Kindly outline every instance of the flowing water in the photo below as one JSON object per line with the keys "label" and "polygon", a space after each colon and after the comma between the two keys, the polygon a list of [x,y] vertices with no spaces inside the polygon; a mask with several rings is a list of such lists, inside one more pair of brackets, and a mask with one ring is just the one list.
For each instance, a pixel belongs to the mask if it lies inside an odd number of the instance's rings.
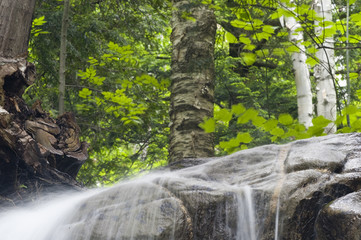
{"label": "flowing water", "polygon": [[[265,163],[261,161],[253,163],[253,167],[244,167],[250,164],[246,161],[238,166],[227,162],[220,159],[204,165],[171,172],[162,172],[150,174],[133,180],[122,182],[112,187],[87,191],[82,193],[64,193],[53,197],[53,201],[45,198],[34,205],[5,212],[0,214],[0,240],[112,240],[119,239],[123,240],[162,239],[207,239],[213,239],[219,235],[231,240],[255,240],[259,239],[266,216],[260,216],[260,213],[268,211],[258,209],[269,205],[255,195],[255,190],[266,189],[273,182],[279,181],[279,175],[275,174],[275,162]],[[236,179],[228,174],[229,171],[238,171]],[[206,206],[216,206],[211,210]],[[269,190],[271,197],[274,190]],[[202,228],[196,228],[203,223]],[[279,233],[275,233],[276,240]],[[203,221],[209,221],[208,225]],[[274,208],[271,212],[276,213]]]}
{"label": "flowing water", "polygon": [[67,217],[73,213],[79,203],[84,200],[97,193],[95,190],[84,193],[78,193],[70,192],[66,194],[61,194],[54,199],[47,203],[43,202],[44,203],[8,211],[0,215],[0,239],[5,240],[49,240],[49,237],[57,226],[65,221]]}
{"label": "flowing water", "polygon": [[240,193],[237,196],[238,215],[237,216],[237,240],[241,240],[245,239],[252,240],[257,240],[256,224],[255,213],[255,209],[254,202],[252,194],[252,190],[249,186],[245,186],[240,189]]}

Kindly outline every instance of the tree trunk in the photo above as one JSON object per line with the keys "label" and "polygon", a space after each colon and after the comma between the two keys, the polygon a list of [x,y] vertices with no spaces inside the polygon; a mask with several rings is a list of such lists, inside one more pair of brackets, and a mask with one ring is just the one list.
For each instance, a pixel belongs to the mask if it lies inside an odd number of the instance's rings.
{"label": "tree trunk", "polygon": [[292,53],[293,68],[294,72],[297,92],[298,118],[300,123],[304,124],[306,128],[310,127],[312,124],[313,111],[311,86],[310,77],[308,66],[306,63],[307,57],[305,52],[305,48],[302,44],[304,39],[303,38],[303,31],[296,31],[301,28],[301,24],[293,17],[285,17],[285,25],[288,30],[289,34],[289,39],[292,43],[296,45],[300,51]]}
{"label": "tree trunk", "polygon": [[65,79],[66,68],[66,64],[67,34],[68,24],[69,6],[70,8],[69,0],[64,0],[64,7],[62,21],[61,37],[60,52],[60,57],[59,78],[59,115],[63,115],[65,108],[64,103],[65,91],[66,77]]}
{"label": "tree trunk", "polygon": [[0,57],[15,57],[25,55],[27,54],[28,42],[31,28],[32,18],[33,13],[35,5],[35,0],[29,0],[25,1],[21,0],[1,0],[0,5]]}
{"label": "tree trunk", "polygon": [[27,49],[32,16],[34,10],[35,0],[2,0],[0,12],[0,204],[6,202],[11,204],[15,200],[32,198],[41,192],[56,186],[63,188],[78,188],[79,184],[75,180],[78,170],[87,157],[86,144],[79,141],[79,128],[75,122],[75,118],[69,113],[63,115],[55,120],[42,110],[40,101],[35,102],[32,107],[28,107],[22,97],[24,88],[32,84],[35,78],[35,66],[26,61]]}
{"label": "tree trunk", "polygon": [[172,56],[171,95],[171,106],[170,113],[171,127],[169,153],[169,163],[186,158],[209,157],[214,155],[213,135],[205,132],[198,126],[206,118],[213,117],[214,89],[215,68],[214,65],[214,49],[216,29],[216,21],[214,13],[206,5],[189,0],[181,0],[179,1],[173,1],[174,10],[172,20],[172,32],[171,39],[173,46]]}
{"label": "tree trunk", "polygon": [[[316,52],[316,56],[319,60],[319,63],[315,66],[314,70],[314,74],[317,84],[316,88],[317,94],[317,116],[323,116],[327,119],[334,121],[336,120],[336,95],[334,83],[335,68],[334,51],[334,41],[333,37],[324,37],[324,30],[328,28],[324,26],[322,22],[316,22],[315,24],[320,26],[315,29],[316,35],[319,42],[320,49]],[[332,5],[331,0],[314,0],[315,10],[319,17],[323,17],[323,21],[332,21]],[[332,123],[325,128],[325,133],[329,134],[337,132],[336,125]]]}

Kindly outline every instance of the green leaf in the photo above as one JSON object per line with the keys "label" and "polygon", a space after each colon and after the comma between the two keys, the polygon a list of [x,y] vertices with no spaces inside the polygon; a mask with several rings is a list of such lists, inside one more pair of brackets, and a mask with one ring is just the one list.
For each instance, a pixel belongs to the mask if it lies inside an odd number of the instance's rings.
{"label": "green leaf", "polygon": [[103,85],[103,81],[107,78],[104,77],[100,77],[96,76],[91,78],[88,80],[94,84],[99,85],[97,86]]}
{"label": "green leaf", "polygon": [[245,22],[237,19],[235,20],[234,20],[230,22],[233,27],[239,28],[243,28],[248,24]]}
{"label": "green leaf", "polygon": [[252,124],[257,127],[261,127],[263,123],[264,124],[266,122],[266,118],[265,120],[264,118],[260,116],[257,116],[252,119]]}
{"label": "green leaf", "polygon": [[225,122],[229,122],[232,118],[232,113],[227,109],[222,109],[218,111],[215,111],[214,116],[215,120],[219,120]]}
{"label": "green leaf", "polygon": [[298,132],[294,129],[290,128],[292,129],[288,129],[288,130],[285,134],[285,135],[281,137],[284,138],[294,137],[296,138],[296,136],[300,133]]}
{"label": "green leaf", "polygon": [[348,106],[342,111],[344,115],[351,115],[356,113],[360,110],[356,107],[357,106],[351,105],[349,106]]}
{"label": "green leaf", "polygon": [[278,138],[279,137],[275,135],[271,137],[271,141],[274,142],[276,142]]}
{"label": "green leaf", "polygon": [[225,36],[226,40],[230,43],[237,43],[239,42],[237,38],[232,34],[228,32],[226,32]]}
{"label": "green leaf", "polygon": [[291,115],[289,114],[280,114],[279,118],[278,120],[280,124],[286,125],[286,126],[291,124],[293,123],[293,119]]}
{"label": "green leaf", "polygon": [[331,120],[327,119],[323,116],[319,116],[315,118],[313,118],[312,122],[314,127],[324,128],[325,127],[332,122]]}
{"label": "green leaf", "polygon": [[352,14],[350,17],[350,21],[355,23],[357,26],[361,26],[361,13],[355,13],[357,14]]}
{"label": "green leaf", "polygon": [[82,98],[88,98],[88,96],[92,94],[92,91],[87,88],[83,88],[80,92],[79,90],[79,96]]}
{"label": "green leaf", "polygon": [[338,116],[335,122],[336,125],[340,125],[342,123],[346,116],[345,115],[342,115]]}
{"label": "green leaf", "polygon": [[[308,53],[310,53],[312,55],[317,54],[315,53],[319,50],[314,46],[310,46],[312,47],[307,48]],[[313,58],[315,58],[314,55]]]}
{"label": "green leaf", "polygon": [[309,127],[308,131],[306,132],[311,136],[319,136],[324,135],[324,127],[322,127],[315,125],[317,126],[313,126]]}
{"label": "green leaf", "polygon": [[242,52],[241,55],[242,59],[245,64],[249,66],[253,64],[256,60],[256,54],[247,52]]}
{"label": "green leaf", "polygon": [[251,133],[245,132],[247,133],[238,133],[237,135],[237,139],[239,142],[246,143],[250,143],[253,139],[250,134]]}
{"label": "green leaf", "polygon": [[270,132],[270,134],[274,136],[281,137],[285,133],[283,129],[279,127],[275,127],[277,128],[273,128]]}
{"label": "green leaf", "polygon": [[257,40],[259,41],[264,39],[267,40],[272,36],[270,33],[264,32],[259,32],[261,33],[256,33],[253,35],[253,39]]}
{"label": "green leaf", "polygon": [[298,132],[302,132],[306,131],[306,127],[302,124],[301,123],[297,123],[294,127],[294,129]]}
{"label": "green leaf", "polygon": [[359,74],[357,73],[350,73],[349,75],[350,79],[358,78]]}
{"label": "green leaf", "polygon": [[216,122],[214,118],[209,118],[204,121],[204,122],[199,124],[200,127],[207,133],[211,133],[215,131],[215,128]]}
{"label": "green leaf", "polygon": [[356,120],[351,123],[351,127],[353,131],[359,131],[361,128],[361,120],[358,119]]}
{"label": "green leaf", "polygon": [[231,113],[232,113],[236,115],[240,115],[246,111],[246,109],[240,102],[239,104],[233,105],[232,104]]}
{"label": "green leaf", "polygon": [[352,131],[353,130],[349,127],[345,127],[337,131],[340,133],[351,133]]}
{"label": "green leaf", "polygon": [[295,136],[297,140],[302,139],[306,139],[311,137],[311,135],[309,133],[305,132],[304,133],[300,133]]}
{"label": "green leaf", "polygon": [[237,123],[240,124],[244,124],[251,120],[252,120],[258,115],[258,111],[252,108],[251,108],[247,110],[238,118]]}
{"label": "green leaf", "polygon": [[228,141],[224,141],[220,142],[220,147],[227,150],[228,149],[234,148],[239,146],[240,142],[236,139],[238,138],[233,138]]}
{"label": "green leaf", "polygon": [[312,43],[309,41],[305,41],[301,42],[301,44],[302,45],[306,47],[310,46]]}
{"label": "green leaf", "polygon": [[247,37],[240,36],[239,38],[239,42],[246,44],[246,45],[251,44],[251,39],[250,39]]}
{"label": "green leaf", "polygon": [[276,36],[279,37],[284,37],[288,36],[288,32],[281,31],[279,32],[278,32]]}
{"label": "green leaf", "polygon": [[262,28],[263,32],[270,33],[268,34],[273,34],[274,32],[274,27],[270,25],[264,25]]}
{"label": "green leaf", "polygon": [[261,49],[263,50],[258,50],[255,52],[258,57],[267,57],[269,54],[269,50],[267,49]]}
{"label": "green leaf", "polygon": [[285,55],[285,51],[281,48],[274,48],[272,53],[276,56],[281,56]]}
{"label": "green leaf", "polygon": [[257,46],[253,44],[250,44],[246,45],[242,48],[245,50],[253,51],[256,47]]}
{"label": "green leaf", "polygon": [[322,38],[326,38],[333,37],[334,34],[335,36],[336,32],[336,26],[332,26],[334,27],[324,29],[323,32]]}
{"label": "green leaf", "polygon": [[317,61],[319,60],[317,60],[313,57],[308,57],[306,61],[306,64],[311,65],[309,66],[313,67],[320,62]]}
{"label": "green leaf", "polygon": [[278,123],[278,120],[274,119],[271,119],[267,120],[263,125],[263,129],[264,127],[265,131],[269,131],[268,132],[277,127]]}
{"label": "green leaf", "polygon": [[293,45],[291,46],[290,46],[287,48],[286,49],[287,52],[292,52],[290,53],[296,52],[300,52],[300,50],[297,46]]}

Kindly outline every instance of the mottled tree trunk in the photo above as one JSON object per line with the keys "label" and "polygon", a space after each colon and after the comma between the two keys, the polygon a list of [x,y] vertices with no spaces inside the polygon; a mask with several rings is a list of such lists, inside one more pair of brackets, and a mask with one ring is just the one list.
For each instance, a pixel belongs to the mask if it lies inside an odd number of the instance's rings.
{"label": "mottled tree trunk", "polygon": [[87,158],[86,143],[79,142],[79,127],[75,124],[75,119],[71,114],[67,113],[54,120],[45,112],[41,109],[40,100],[31,107],[27,106],[22,97],[25,88],[33,83],[35,76],[35,66],[26,61],[29,36],[34,8],[36,0],[1,0],[0,7],[0,203],[15,203],[11,200],[27,199],[49,188],[56,186],[63,188],[78,188],[79,184],[75,180],[78,170]]}
{"label": "mottled tree trunk", "polygon": [[[327,23],[319,22],[314,23],[320,26],[315,28],[315,32],[318,40],[320,43],[320,49],[316,52],[316,56],[320,63],[316,65],[314,69],[314,73],[315,79],[317,83],[316,89],[317,93],[317,116],[323,116],[327,119],[335,121],[337,116],[336,105],[336,93],[334,83],[335,69],[334,44],[334,40],[332,36],[325,37],[324,31],[328,28],[327,21],[332,21],[332,4],[331,0],[314,0],[314,6],[316,13]],[[336,132],[336,127],[334,123],[332,123],[325,128],[325,133],[330,134]]]}
{"label": "mottled tree trunk", "polygon": [[171,93],[171,107],[170,111],[171,127],[169,154],[169,161],[172,162],[186,158],[208,157],[214,154],[213,138],[212,134],[206,133],[198,126],[205,118],[213,117],[214,89],[215,68],[214,65],[214,49],[216,29],[216,20],[213,11],[199,1],[186,1],[173,1],[174,8],[172,22],[172,32],[171,39],[173,46],[172,58]]}

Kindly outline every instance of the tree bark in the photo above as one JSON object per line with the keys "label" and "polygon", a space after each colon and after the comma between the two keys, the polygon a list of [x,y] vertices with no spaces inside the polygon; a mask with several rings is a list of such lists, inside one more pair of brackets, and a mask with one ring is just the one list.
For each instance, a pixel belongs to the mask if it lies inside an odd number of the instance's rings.
{"label": "tree bark", "polygon": [[305,125],[306,129],[312,125],[313,110],[311,85],[309,69],[306,63],[307,57],[305,52],[305,48],[302,44],[304,39],[303,38],[303,31],[299,31],[301,24],[293,17],[285,17],[285,25],[288,30],[289,34],[289,40],[298,47],[299,51],[292,53],[293,70],[294,70],[297,95],[298,117],[300,123]]}
{"label": "tree bark", "polygon": [[1,0],[0,5],[0,57],[15,57],[25,55],[27,54],[28,43],[31,27],[33,13],[35,6],[35,0]]}
{"label": "tree bark", "polygon": [[72,114],[66,113],[55,120],[42,110],[40,101],[36,101],[32,107],[27,106],[22,97],[24,88],[32,84],[35,78],[35,69],[34,65],[26,61],[29,36],[32,15],[34,10],[35,0],[2,0],[0,12],[0,205],[5,202],[12,203],[16,200],[27,200],[48,189],[56,187],[65,188],[79,188],[79,184],[74,180],[81,166],[87,158],[87,144],[79,142],[79,129]]}
{"label": "tree bark", "polygon": [[[337,116],[336,105],[336,94],[334,82],[335,68],[334,49],[334,41],[333,37],[325,37],[324,32],[327,27],[323,26],[323,22],[316,22],[315,24],[320,26],[315,28],[315,32],[320,46],[319,50],[316,52],[316,56],[320,62],[314,67],[314,74],[317,84],[316,88],[317,94],[317,115],[321,117],[321,115],[330,120],[335,121]],[[319,16],[323,18],[323,21],[332,21],[332,5],[331,0],[314,0],[314,7],[316,12]],[[332,123],[325,128],[325,133],[330,134],[335,133],[337,129],[334,123]]]}
{"label": "tree bark", "polygon": [[214,49],[216,29],[216,20],[213,11],[209,9],[207,5],[199,3],[201,1],[181,0],[172,2],[175,9],[173,12],[171,41],[173,45],[172,57],[171,94],[171,106],[170,113],[171,127],[169,153],[169,162],[174,162],[186,158],[208,157],[214,155],[213,135],[202,130],[198,125],[206,118],[213,117],[214,89],[215,70],[214,63]]}
{"label": "tree bark", "polygon": [[67,34],[68,24],[69,6],[70,8],[69,0],[64,0],[64,7],[62,21],[61,37],[60,52],[60,57],[59,78],[59,115],[61,115],[64,113],[65,109],[64,102],[65,92],[66,76],[65,78],[66,68],[66,64]]}

